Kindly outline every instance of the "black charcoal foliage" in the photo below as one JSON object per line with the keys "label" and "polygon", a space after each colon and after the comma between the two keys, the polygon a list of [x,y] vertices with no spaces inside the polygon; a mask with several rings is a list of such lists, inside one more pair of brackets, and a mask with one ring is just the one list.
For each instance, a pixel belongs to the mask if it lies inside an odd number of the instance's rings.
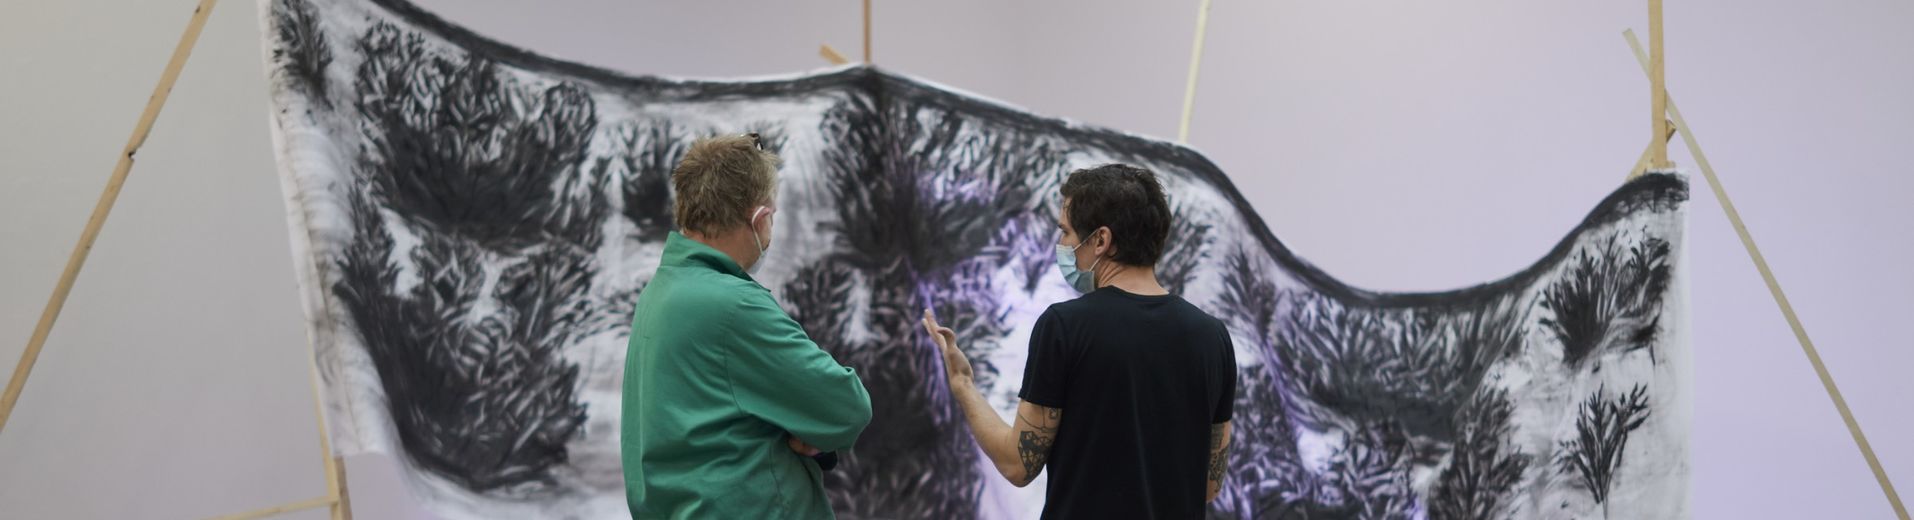
{"label": "black charcoal foliage", "polygon": [[648,242],[662,241],[674,227],[671,186],[671,174],[695,138],[688,131],[666,119],[659,119],[620,127],[612,133],[619,148],[614,155],[598,158],[597,170],[616,173],[621,182],[622,213],[634,225],[633,238]]}
{"label": "black charcoal foliage", "polygon": [[1514,405],[1507,399],[1507,392],[1499,389],[1487,389],[1479,393],[1464,406],[1456,425],[1455,441],[1449,462],[1442,470],[1430,492],[1429,509],[1430,518],[1437,520],[1484,520],[1504,518],[1513,507],[1512,494],[1530,463],[1530,457],[1520,452],[1510,439],[1512,429],[1510,421]]}
{"label": "black charcoal foliage", "polygon": [[[598,268],[593,256],[608,209],[609,177],[582,175],[583,148],[595,124],[590,101],[579,88],[565,84],[539,90],[518,85],[489,60],[442,56],[427,49],[421,36],[381,21],[357,42],[366,59],[357,70],[358,105],[368,142],[354,172],[366,190],[351,190],[346,202],[355,239],[338,256],[339,276],[332,289],[357,328],[382,385],[398,439],[411,459],[425,469],[475,491],[546,489],[553,481],[552,470],[568,461],[567,443],[580,435],[588,412],[577,394],[581,370],[561,352],[584,337],[616,329],[621,324],[603,314],[611,305],[591,297],[591,282]],[[399,251],[392,230],[396,225],[417,239],[409,251]],[[417,281],[402,289],[401,256]]]}
{"label": "black charcoal foliage", "polygon": [[[784,150],[790,135],[822,134],[799,189],[828,243],[778,288],[784,307],[822,350],[857,370],[872,399],[873,420],[824,481],[825,492],[840,518],[974,518],[988,476],[946,386],[941,357],[917,320],[927,306],[955,330],[983,388],[1004,375],[989,361],[1011,333],[1012,290],[1033,295],[1053,270],[1057,189],[1074,155],[1147,163],[1162,157],[1023,116],[979,109],[939,90],[882,73],[854,71],[804,95],[835,101],[814,129],[789,129],[769,121],[715,129],[650,108],[620,121],[600,121],[589,80],[545,81],[479,54],[432,45],[420,34],[380,20],[343,51],[364,54],[349,72],[352,91],[326,92],[333,55],[311,0],[277,0],[270,20],[285,81],[321,105],[357,112],[362,143],[343,197],[352,240],[334,253],[330,285],[379,377],[398,441],[413,463],[470,490],[518,495],[551,489],[586,421],[579,366],[562,353],[587,337],[624,328],[647,279],[594,290],[602,234],[617,213],[630,223],[627,241],[658,243],[674,228],[670,174],[695,139],[727,132],[757,132],[774,153]],[[1574,439],[1559,441],[1554,454],[1524,454],[1513,441],[1515,398],[1493,384],[1494,367],[1522,351],[1530,313],[1564,348],[1561,370],[1573,371],[1609,352],[1653,351],[1673,265],[1671,243],[1642,229],[1584,241],[1541,286],[1417,305],[1383,304],[1287,270],[1300,263],[1276,248],[1217,234],[1231,210],[1179,202],[1158,272],[1162,285],[1178,295],[1203,294],[1252,361],[1239,365],[1230,466],[1208,517],[1297,519],[1502,518],[1518,515],[1523,475],[1546,469],[1572,475],[1605,509],[1628,438],[1650,416],[1645,386],[1611,398],[1600,389],[1580,404]],[[1623,194],[1590,217],[1584,229],[1606,229],[1634,212],[1671,210],[1686,198],[1685,182]],[[1181,181],[1198,173],[1175,164],[1149,164]],[[1322,450],[1305,463],[1299,438]],[[749,91],[741,96],[786,96],[790,91]],[[665,87],[698,98],[689,84]]]}
{"label": "black charcoal foliage", "polygon": [[[1034,293],[1056,264],[1055,248],[1060,239],[1060,232],[1056,230],[1056,219],[1054,205],[1040,204],[1028,214],[1005,223],[998,233],[996,241],[1001,247],[1024,282],[1021,289],[1027,294]],[[1057,277],[1055,281],[1060,284],[1063,278]]]}
{"label": "black charcoal foliage", "polygon": [[1239,367],[1228,466],[1217,499],[1210,504],[1209,518],[1286,518],[1285,512],[1311,509],[1323,489],[1322,482],[1305,468],[1296,446],[1296,429],[1287,414],[1274,374],[1264,364]]}
{"label": "black charcoal foliage", "polygon": [[1326,490],[1321,497],[1325,503],[1351,513],[1347,518],[1370,520],[1408,520],[1419,507],[1418,498],[1409,482],[1409,440],[1400,428],[1390,422],[1363,425],[1343,435],[1342,444],[1331,457],[1326,477]]}
{"label": "black charcoal foliage", "polygon": [[1238,248],[1227,257],[1222,272],[1222,293],[1215,305],[1224,320],[1234,329],[1252,338],[1259,351],[1273,354],[1276,331],[1277,312],[1286,297],[1265,274],[1268,267],[1250,255],[1246,249]]}
{"label": "black charcoal foliage", "polygon": [[[1240,249],[1225,257],[1221,275],[1222,291],[1216,306],[1234,331],[1251,339],[1251,345],[1263,355],[1264,363],[1240,368],[1231,464],[1218,499],[1208,511],[1211,518],[1409,518],[1419,506],[1408,480],[1414,457],[1409,432],[1385,411],[1344,404],[1345,412],[1321,404],[1323,377],[1306,375],[1294,367],[1293,334],[1283,330],[1294,325],[1295,306],[1314,306],[1318,314],[1328,308],[1326,298],[1288,293],[1278,288],[1257,259]],[[1341,448],[1331,455],[1329,467],[1318,472],[1304,467],[1297,446],[1298,417],[1313,416],[1304,423],[1324,428],[1333,421],[1349,425],[1341,434]],[[1330,365],[1362,362],[1350,356],[1330,357],[1310,356],[1316,371],[1350,372]],[[1395,390],[1390,395],[1411,396],[1437,392],[1425,389]],[[1354,381],[1348,375],[1340,375],[1341,380]],[[1331,322],[1340,319],[1317,315]]]}
{"label": "black charcoal foliage", "polygon": [[1180,203],[1172,210],[1172,223],[1163,257],[1157,265],[1156,273],[1160,284],[1173,294],[1182,295],[1187,287],[1195,280],[1198,269],[1209,256],[1208,247],[1213,238],[1210,234],[1212,228],[1213,214]]}
{"label": "black charcoal foliage", "polygon": [[332,106],[327,87],[325,71],[333,59],[333,54],[319,26],[319,18],[309,0],[278,0],[280,6],[270,10],[273,29],[279,37],[272,51],[275,58],[282,61],[284,74],[291,84],[301,89],[318,105],[328,108]]}
{"label": "black charcoal foliage", "polygon": [[619,183],[619,202],[623,214],[634,227],[629,237],[644,242],[661,242],[675,226],[671,175],[693,143],[698,139],[729,133],[758,133],[766,150],[779,154],[787,139],[782,127],[771,123],[761,122],[728,129],[694,128],[661,116],[646,116],[615,128],[610,135],[615,148],[611,154],[592,159],[594,178],[616,178]]}
{"label": "black charcoal foliage", "polygon": [[585,250],[595,249],[601,238],[599,229],[608,213],[608,177],[585,177],[586,149],[597,123],[593,100],[579,84],[561,83],[541,88],[522,84],[486,58],[426,52],[423,37],[380,21],[357,42],[366,59],[356,70],[357,107],[366,127],[369,168],[379,172],[370,179],[375,193],[401,216],[430,231],[449,233],[474,241],[490,250],[512,252],[545,241],[565,241]]}
{"label": "black charcoal foliage", "polygon": [[[1507,498],[1529,463],[1508,441],[1511,406],[1505,393],[1485,385],[1491,367],[1521,350],[1527,309],[1511,296],[1493,297],[1455,306],[1391,309],[1351,306],[1319,293],[1279,289],[1260,260],[1240,249],[1224,257],[1220,272],[1221,292],[1213,308],[1261,354],[1266,363],[1246,368],[1238,384],[1237,431],[1229,475],[1209,516],[1216,518],[1408,518],[1424,512],[1442,518],[1492,517],[1508,510]],[[1294,437],[1299,427],[1343,433],[1341,447],[1332,455],[1328,469],[1313,472],[1301,467]],[[1411,469],[1436,465],[1446,456],[1449,460],[1426,501],[1408,484]]]}
{"label": "black charcoal foliage", "polygon": [[[589,329],[579,323],[589,316],[580,295],[592,272],[588,260],[564,248],[549,248],[503,270],[491,294],[483,290],[487,278],[480,261],[487,253],[465,241],[426,233],[409,257],[421,279],[408,291],[398,293],[394,244],[377,207],[355,193],[349,212],[357,239],[341,254],[341,277],[333,289],[355,323],[382,384],[397,434],[409,457],[426,469],[477,491],[549,481],[549,469],[567,460],[566,442],[578,434],[587,414],[574,393],[580,370],[562,358],[558,349]],[[475,308],[487,298],[499,306],[499,312],[482,316]]]}
{"label": "black charcoal foliage", "polygon": [[[1323,295],[1303,293],[1293,297],[1292,310],[1278,329],[1275,351],[1294,390],[1333,414],[1358,421],[1395,421],[1412,435],[1443,443],[1450,440],[1459,409],[1478,390],[1492,365],[1520,349],[1523,314],[1505,299],[1497,299],[1473,309],[1418,308],[1414,309],[1351,308]],[[1337,422],[1317,411],[1311,423]]]}
{"label": "black charcoal foliage", "polygon": [[[897,102],[917,87],[887,82],[873,94],[851,93],[826,114],[821,131],[836,145],[822,152],[822,185],[833,215],[824,230],[836,238],[833,251],[785,285],[783,295],[802,326],[841,362],[858,370],[872,396],[873,422],[827,479],[826,489],[840,518],[928,517],[957,518],[976,516],[982,481],[959,411],[949,397],[938,352],[918,324],[923,309],[933,306],[943,323],[956,331],[982,385],[998,375],[987,359],[1012,328],[1005,321],[1009,309],[992,273],[1011,265],[1035,280],[1032,253],[1048,262],[1049,227],[1043,225],[1040,194],[1062,176],[1063,152],[1036,133],[986,127],[990,123],[941,106],[933,96]],[[862,324],[864,335],[845,332],[852,322]]]}
{"label": "black charcoal foliage", "polygon": [[1589,492],[1592,499],[1606,510],[1616,474],[1622,465],[1627,443],[1633,432],[1640,428],[1651,415],[1646,386],[1636,385],[1628,393],[1609,398],[1603,386],[1581,403],[1576,420],[1575,438],[1560,442],[1560,451],[1555,460],[1556,466],[1561,472],[1578,478],[1581,486]]}
{"label": "black charcoal foliage", "polygon": [[1630,234],[1618,233],[1582,249],[1559,278],[1543,291],[1539,305],[1551,314],[1539,323],[1562,343],[1564,363],[1575,368],[1609,348],[1630,351],[1652,348],[1659,330],[1663,300],[1671,279],[1671,248],[1668,241],[1648,235],[1634,241]]}
{"label": "black charcoal foliage", "polygon": [[[1281,371],[1268,362],[1238,366],[1229,467],[1216,500],[1210,504],[1209,518],[1303,518],[1298,513],[1315,509],[1324,484],[1304,466],[1296,445],[1296,428],[1290,416]],[[1222,275],[1223,292],[1214,306],[1235,334],[1250,337],[1250,344],[1258,353],[1273,351],[1273,324],[1284,296],[1265,275],[1267,269],[1246,250],[1238,248],[1226,257]]]}

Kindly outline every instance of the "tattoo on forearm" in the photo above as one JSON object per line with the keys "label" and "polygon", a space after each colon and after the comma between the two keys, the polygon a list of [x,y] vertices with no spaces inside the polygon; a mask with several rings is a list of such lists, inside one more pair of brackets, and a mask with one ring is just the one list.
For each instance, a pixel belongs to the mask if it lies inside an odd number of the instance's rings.
{"label": "tattoo on forearm", "polygon": [[1054,441],[1054,437],[1033,431],[1025,431],[1020,434],[1018,450],[1025,472],[1025,480],[1034,479],[1046,461],[1049,449]]}
{"label": "tattoo on forearm", "polygon": [[1224,428],[1220,426],[1213,426],[1211,435],[1210,446],[1211,457],[1209,462],[1208,481],[1212,484],[1220,484],[1227,464],[1228,440],[1225,435]]}

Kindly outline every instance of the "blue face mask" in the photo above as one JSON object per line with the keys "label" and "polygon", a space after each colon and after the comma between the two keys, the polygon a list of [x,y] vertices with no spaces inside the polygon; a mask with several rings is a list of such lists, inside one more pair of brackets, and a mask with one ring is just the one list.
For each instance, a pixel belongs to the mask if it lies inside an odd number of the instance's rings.
{"label": "blue face mask", "polygon": [[1086,242],[1081,241],[1077,246],[1072,247],[1056,244],[1057,264],[1066,281],[1080,293],[1087,293],[1095,289],[1094,269],[1100,264],[1100,256],[1090,267],[1089,272],[1077,269],[1077,263],[1074,252]]}

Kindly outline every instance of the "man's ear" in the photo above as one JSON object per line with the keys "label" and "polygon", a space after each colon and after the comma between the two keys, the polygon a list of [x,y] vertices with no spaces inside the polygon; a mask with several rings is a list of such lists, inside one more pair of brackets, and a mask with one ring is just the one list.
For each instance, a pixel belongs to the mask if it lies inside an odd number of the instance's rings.
{"label": "man's ear", "polygon": [[1113,232],[1106,226],[1099,228],[1093,233],[1099,237],[1097,248],[1100,253],[1114,253]]}

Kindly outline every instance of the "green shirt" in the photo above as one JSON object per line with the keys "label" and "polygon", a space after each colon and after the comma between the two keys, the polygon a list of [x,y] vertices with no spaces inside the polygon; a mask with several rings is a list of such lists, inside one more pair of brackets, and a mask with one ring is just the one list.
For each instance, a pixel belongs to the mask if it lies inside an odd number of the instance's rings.
{"label": "green shirt", "polygon": [[869,396],[855,372],[819,349],[764,289],[724,253],[672,231],[667,239],[660,265],[637,301],[623,384],[621,449],[628,504],[635,518],[833,518],[817,463],[788,449],[786,436],[795,436],[824,451],[848,450],[872,417]]}

